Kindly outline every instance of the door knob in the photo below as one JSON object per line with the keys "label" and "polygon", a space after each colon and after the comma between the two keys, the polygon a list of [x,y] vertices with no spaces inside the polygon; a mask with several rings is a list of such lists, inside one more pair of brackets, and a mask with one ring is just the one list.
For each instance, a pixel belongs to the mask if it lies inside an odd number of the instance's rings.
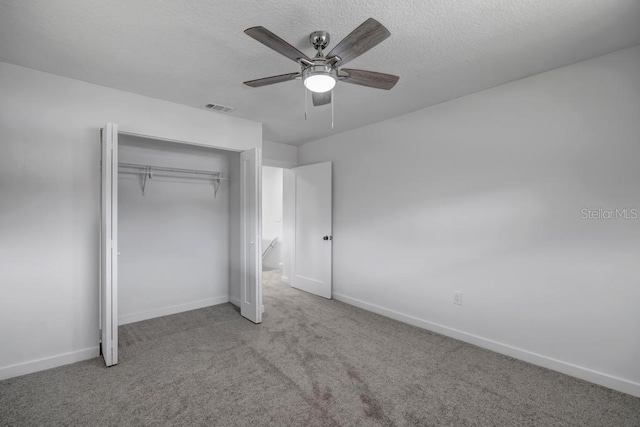
{"label": "door knob", "polygon": [[324,235],[323,240],[327,241],[328,240],[332,240],[332,236],[325,236]]}

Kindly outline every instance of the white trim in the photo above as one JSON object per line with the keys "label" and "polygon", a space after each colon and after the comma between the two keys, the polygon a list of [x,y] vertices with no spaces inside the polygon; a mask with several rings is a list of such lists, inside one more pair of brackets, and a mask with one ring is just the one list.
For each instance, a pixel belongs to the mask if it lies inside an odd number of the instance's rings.
{"label": "white trim", "polygon": [[241,152],[245,149],[215,145],[213,145],[208,142],[196,142],[191,140],[181,139],[168,138],[157,135],[150,133],[142,133],[127,131],[119,130],[118,133],[120,135],[131,136],[141,138],[158,140],[159,141],[183,144],[203,147],[210,148],[232,152]]}
{"label": "white trim", "polygon": [[218,297],[212,298],[161,308],[143,312],[124,315],[120,315],[118,319],[119,325],[123,325],[150,319],[158,317],[170,315],[202,308],[212,306],[229,302],[229,296],[222,296]]}
{"label": "white trim", "polygon": [[640,397],[640,383],[637,383],[546,356],[515,347],[456,329],[408,315],[354,298],[337,293],[333,293],[333,298],[353,306],[396,320],[425,329],[462,341],[502,354],[587,381],[638,397]]}
{"label": "white trim", "polygon": [[241,305],[241,299],[239,298],[234,297],[230,297],[229,300],[229,302],[238,307],[242,306]]}
{"label": "white trim", "polygon": [[85,360],[94,358],[99,356],[99,346],[89,348],[38,359],[4,367],[0,367],[0,380],[3,380],[32,373],[57,367]]}
{"label": "white trim", "polygon": [[289,278],[286,276],[282,276],[281,279],[282,282],[286,284],[289,284]]}

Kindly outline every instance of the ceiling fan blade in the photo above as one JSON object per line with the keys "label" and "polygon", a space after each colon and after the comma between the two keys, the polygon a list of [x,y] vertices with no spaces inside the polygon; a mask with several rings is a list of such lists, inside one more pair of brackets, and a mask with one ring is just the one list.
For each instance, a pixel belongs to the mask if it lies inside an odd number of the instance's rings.
{"label": "ceiling fan blade", "polygon": [[328,91],[322,93],[312,92],[312,101],[314,106],[318,106],[325,105],[331,103],[332,96],[331,95],[332,91]]}
{"label": "ceiling fan blade", "polygon": [[389,90],[395,86],[399,79],[399,77],[395,75],[363,70],[351,69],[342,68],[339,74],[341,81],[354,84],[381,89]]}
{"label": "ceiling fan blade", "polygon": [[390,32],[381,24],[373,18],[370,18],[349,34],[328,53],[327,58],[331,58],[336,56],[340,58],[340,65],[343,65],[361,55],[381,42],[390,36]]}
{"label": "ceiling fan blade", "polygon": [[267,77],[249,81],[245,81],[244,84],[253,87],[260,87],[264,86],[283,82],[295,79],[300,77],[300,73],[289,73],[285,74]]}
{"label": "ceiling fan blade", "polygon": [[261,26],[257,26],[249,28],[244,31],[247,35],[262,43],[266,46],[287,57],[296,62],[301,58],[311,61],[309,57],[287,42],[267,29]]}

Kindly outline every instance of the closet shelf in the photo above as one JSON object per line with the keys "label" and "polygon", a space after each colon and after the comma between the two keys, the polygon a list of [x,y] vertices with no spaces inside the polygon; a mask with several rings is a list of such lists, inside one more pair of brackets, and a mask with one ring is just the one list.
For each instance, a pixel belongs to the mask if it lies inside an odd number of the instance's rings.
{"label": "closet shelf", "polygon": [[161,176],[174,176],[184,178],[211,180],[214,185],[214,199],[216,196],[222,180],[226,180],[222,172],[202,170],[169,167],[138,164],[132,163],[118,163],[118,173],[141,175],[142,181],[142,195],[144,195],[147,181],[147,179],[152,179],[154,175]]}

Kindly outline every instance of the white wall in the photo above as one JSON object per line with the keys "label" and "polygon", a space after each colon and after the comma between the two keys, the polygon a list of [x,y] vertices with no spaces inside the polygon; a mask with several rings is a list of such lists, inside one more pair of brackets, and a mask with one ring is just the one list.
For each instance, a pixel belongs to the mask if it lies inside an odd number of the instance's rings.
{"label": "white wall", "polygon": [[[141,175],[119,174],[118,234],[119,266],[118,296],[119,325],[222,303],[229,301],[229,224],[228,181],[223,181],[214,199],[214,181],[156,175],[147,181],[143,196]],[[119,162],[223,172],[224,177],[228,176],[228,151],[132,137],[120,136]]]}
{"label": "white wall", "polygon": [[[334,298],[529,361],[640,396],[640,309],[640,219],[581,220],[583,208],[640,208],[640,46],[582,62],[304,145],[299,150],[300,164],[334,161]],[[463,292],[463,306],[453,305],[454,290]]]}
{"label": "white wall", "polygon": [[95,356],[98,352],[98,274],[100,183],[99,172],[100,150],[98,129],[108,121],[119,123],[120,130],[238,150],[262,146],[261,124],[60,77],[0,62],[0,249],[0,379]]}
{"label": "white wall", "polygon": [[274,247],[263,259],[263,270],[269,270],[279,268],[282,261],[281,249],[283,244],[283,169],[274,167],[263,166],[262,171],[262,251],[264,252],[273,239],[277,237],[278,239]]}
{"label": "white wall", "polygon": [[265,140],[263,140],[263,165],[267,166],[285,168],[291,168],[297,166],[298,162],[298,147],[285,144],[277,143]]}

